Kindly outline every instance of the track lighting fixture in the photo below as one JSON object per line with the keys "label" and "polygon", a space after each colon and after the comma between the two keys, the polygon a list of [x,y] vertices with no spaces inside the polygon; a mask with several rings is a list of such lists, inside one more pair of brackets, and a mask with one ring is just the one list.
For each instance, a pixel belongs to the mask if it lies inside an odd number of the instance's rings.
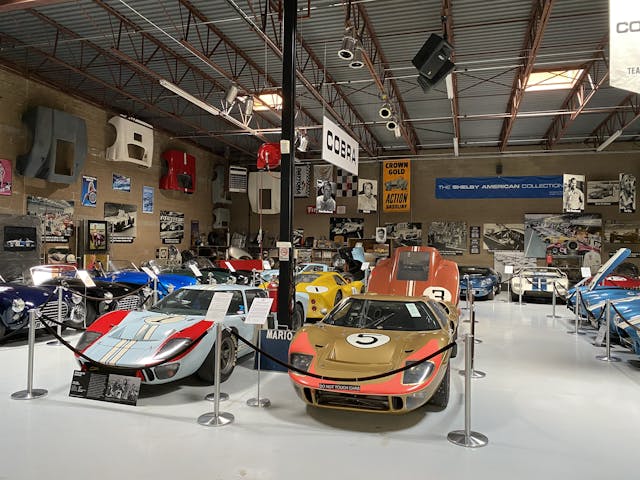
{"label": "track lighting fixture", "polygon": [[254,106],[254,100],[253,96],[249,95],[250,96],[247,96],[245,100],[245,104],[244,113],[247,117],[252,115]]}
{"label": "track lighting fixture", "polygon": [[300,152],[306,152],[307,150],[309,141],[307,136],[305,135],[307,134],[303,134],[300,138],[299,144],[297,148]]}
{"label": "track lighting fixture", "polygon": [[400,138],[402,135],[401,129],[399,124],[398,123],[394,129],[394,132],[395,138]]}
{"label": "track lighting fixture", "polygon": [[363,67],[364,65],[363,57],[361,48],[356,48],[355,54],[349,65],[351,69],[359,69]]}
{"label": "track lighting fixture", "polygon": [[351,60],[354,58],[356,46],[356,40],[352,33],[351,29],[347,28],[343,37],[341,47],[338,53],[339,57],[344,60]]}
{"label": "track lighting fixture", "polygon": [[231,104],[235,101],[237,96],[239,92],[238,87],[234,84],[232,84],[227,91],[225,97],[226,102],[230,105]]}
{"label": "track lighting fixture", "polygon": [[392,119],[386,122],[386,128],[390,131],[396,131],[394,130],[398,127],[398,123],[396,119],[394,118],[392,118]]}
{"label": "track lighting fixture", "polygon": [[391,107],[388,103],[384,103],[380,108],[378,112],[381,119],[390,119],[392,115],[392,111]]}

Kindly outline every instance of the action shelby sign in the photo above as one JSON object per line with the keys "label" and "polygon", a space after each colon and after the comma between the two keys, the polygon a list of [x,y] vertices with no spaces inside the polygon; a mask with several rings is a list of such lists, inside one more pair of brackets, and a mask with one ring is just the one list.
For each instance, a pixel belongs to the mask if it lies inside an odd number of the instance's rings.
{"label": "action shelby sign", "polygon": [[609,44],[610,58],[609,70],[610,74],[610,85],[633,92],[640,93],[640,0],[610,0],[609,8],[610,38]]}
{"label": "action shelby sign", "polygon": [[358,175],[358,160],[359,144],[351,137],[347,134],[337,125],[327,117],[323,117],[322,150],[322,159],[355,175]]}

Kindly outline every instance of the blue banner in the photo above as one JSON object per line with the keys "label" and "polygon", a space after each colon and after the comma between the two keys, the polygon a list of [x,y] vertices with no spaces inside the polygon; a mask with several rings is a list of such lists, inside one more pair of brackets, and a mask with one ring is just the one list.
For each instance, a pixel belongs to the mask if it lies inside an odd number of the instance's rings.
{"label": "blue banner", "polygon": [[561,174],[551,176],[515,176],[456,178],[436,178],[436,199],[472,199],[495,198],[561,198],[563,194],[563,179]]}

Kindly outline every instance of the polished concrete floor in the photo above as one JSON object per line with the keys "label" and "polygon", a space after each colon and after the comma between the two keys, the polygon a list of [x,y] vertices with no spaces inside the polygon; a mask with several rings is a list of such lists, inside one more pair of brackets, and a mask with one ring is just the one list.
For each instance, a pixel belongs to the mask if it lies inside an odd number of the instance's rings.
{"label": "polished concrete floor", "polygon": [[[636,458],[640,437],[640,370],[630,361],[638,358],[618,347],[613,351],[624,360],[619,363],[605,363],[594,358],[605,350],[591,345],[595,332],[579,336],[565,333],[572,323],[568,311],[559,305],[557,313],[568,318],[548,318],[552,305],[507,303],[504,292],[494,301],[476,303],[476,336],[483,341],[475,347],[475,369],[486,372],[486,378],[472,380],[472,429],[487,436],[490,444],[477,450],[457,446],[447,441],[447,432],[464,428],[464,377],[452,376],[452,399],[444,412],[424,408],[402,416],[343,412],[308,408],[295,396],[286,373],[262,372],[260,394],[271,399],[272,407],[261,409],[247,407],[246,400],[257,395],[257,376],[249,361],[241,362],[222,389],[231,396],[220,408],[236,416],[234,423],[221,427],[204,427],[195,422],[199,415],[213,410],[213,404],[202,398],[213,389],[192,379],[168,386],[143,388],[136,407],[68,397],[75,360],[64,347],[46,345],[46,338],[38,339],[35,352],[34,387],[48,389],[48,396],[33,400],[12,400],[10,394],[26,387],[27,348],[24,340],[0,345],[0,361],[3,365],[0,393],[2,420],[0,479],[220,479],[373,479],[402,478],[445,479],[571,479],[638,478]],[[455,372],[464,365],[463,353],[454,360]],[[462,333],[469,330],[469,323],[462,323]]]}

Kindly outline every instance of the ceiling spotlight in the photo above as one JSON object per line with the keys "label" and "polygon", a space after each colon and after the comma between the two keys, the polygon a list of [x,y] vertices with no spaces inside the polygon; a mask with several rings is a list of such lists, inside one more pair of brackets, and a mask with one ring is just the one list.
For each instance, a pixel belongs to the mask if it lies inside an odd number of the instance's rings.
{"label": "ceiling spotlight", "polygon": [[227,103],[228,104],[232,104],[235,100],[239,92],[238,87],[234,84],[232,84],[229,88],[226,93],[225,99]]}
{"label": "ceiling spotlight", "polygon": [[391,118],[392,114],[392,111],[391,107],[388,103],[384,103],[380,108],[378,112],[380,117],[383,119],[387,119]]}
{"label": "ceiling spotlight", "polygon": [[390,131],[396,131],[394,130],[398,127],[398,123],[396,119],[394,118],[386,122],[386,128]]}
{"label": "ceiling spotlight", "polygon": [[248,96],[245,101],[245,107],[244,111],[246,117],[252,115],[253,111],[254,104],[254,100],[253,96]]}
{"label": "ceiling spotlight", "polygon": [[355,69],[359,69],[363,67],[364,66],[364,62],[362,56],[362,50],[358,47],[355,52],[355,56],[354,57],[349,64],[350,68]]}
{"label": "ceiling spotlight", "polygon": [[301,138],[300,136],[299,144],[297,148],[300,152],[306,152],[308,147],[309,142],[308,138],[306,134],[302,134]]}
{"label": "ceiling spotlight", "polygon": [[341,47],[338,53],[339,58],[346,60],[351,60],[354,58],[356,45],[356,39],[352,34],[350,28],[347,28],[343,37]]}

